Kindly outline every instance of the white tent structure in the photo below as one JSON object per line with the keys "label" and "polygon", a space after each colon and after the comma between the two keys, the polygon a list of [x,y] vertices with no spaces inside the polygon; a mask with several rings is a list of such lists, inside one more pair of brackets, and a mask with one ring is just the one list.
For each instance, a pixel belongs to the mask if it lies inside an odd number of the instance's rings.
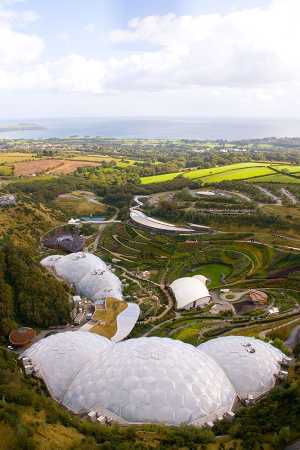
{"label": "white tent structure", "polygon": [[107,266],[100,258],[90,253],[79,252],[64,256],[58,255],[52,255],[42,260],[41,264],[45,267],[54,271],[56,275],[64,280],[71,285],[75,287],[79,295],[89,298],[95,302],[102,302],[108,297],[112,297],[121,300],[123,299],[122,290],[122,285],[120,280]]}
{"label": "white tent structure", "polygon": [[282,352],[269,344],[255,338],[239,336],[230,336],[226,337],[222,337],[210,340],[198,346],[198,349],[205,353],[216,361],[220,367],[222,367],[236,390],[241,399],[251,398],[256,399],[260,397],[270,390],[275,385],[276,377],[281,373],[281,363],[288,359]]}
{"label": "white tent structure", "polygon": [[170,287],[176,300],[177,309],[188,309],[206,306],[210,301],[212,299],[206,286],[207,278],[202,275],[197,275],[192,277],[185,277],[177,279],[170,284]]}

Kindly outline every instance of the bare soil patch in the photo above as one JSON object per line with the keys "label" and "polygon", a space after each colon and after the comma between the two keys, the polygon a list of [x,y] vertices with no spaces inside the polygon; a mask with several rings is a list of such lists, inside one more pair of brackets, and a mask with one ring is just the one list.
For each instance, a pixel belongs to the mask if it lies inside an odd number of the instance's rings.
{"label": "bare soil patch", "polygon": [[78,168],[83,167],[91,167],[99,165],[99,163],[93,162],[76,161],[49,159],[40,159],[42,160],[28,161],[18,162],[14,164],[14,174],[17,176],[31,176],[37,174],[45,173],[58,174],[56,175],[65,174],[69,174],[75,172]]}
{"label": "bare soil patch", "polygon": [[50,170],[50,173],[55,174],[69,174],[75,172],[78,168],[85,167],[95,167],[99,165],[99,163],[95,162],[79,161],[75,161],[65,160],[62,165]]}

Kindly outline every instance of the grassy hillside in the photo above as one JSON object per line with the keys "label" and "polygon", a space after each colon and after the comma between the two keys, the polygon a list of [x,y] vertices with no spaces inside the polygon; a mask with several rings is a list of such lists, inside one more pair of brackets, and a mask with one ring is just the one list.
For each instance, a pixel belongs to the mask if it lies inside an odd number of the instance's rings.
{"label": "grassy hillside", "polygon": [[[158,175],[141,178],[141,183],[145,185],[170,181],[181,175],[190,180],[199,181],[206,183],[212,183],[225,181],[255,179],[255,181],[264,181],[266,177],[270,183],[275,180],[269,177],[286,177],[291,183],[300,181],[296,177],[300,170],[300,166],[284,163],[250,162],[248,163],[240,163],[205,169],[199,169]],[[288,171],[291,175],[287,174],[286,171]]]}

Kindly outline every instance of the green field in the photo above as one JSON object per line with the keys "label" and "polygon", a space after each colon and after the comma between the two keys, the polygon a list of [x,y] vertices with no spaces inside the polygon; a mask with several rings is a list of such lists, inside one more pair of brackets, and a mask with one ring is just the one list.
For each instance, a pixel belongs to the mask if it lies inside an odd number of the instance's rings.
{"label": "green field", "polygon": [[27,153],[7,152],[0,152],[0,176],[9,176],[13,175],[13,164],[17,162],[30,161],[36,158],[35,157],[32,153]]}
{"label": "green field", "polygon": [[25,161],[29,161],[33,159],[35,159],[35,155],[31,153],[5,152],[0,152],[0,163],[3,164],[11,164],[16,162]]}
{"label": "green field", "polygon": [[101,155],[83,154],[82,153],[77,155],[76,154],[71,157],[67,157],[64,159],[69,159],[78,161],[89,162],[95,162],[99,163],[106,162],[115,162],[118,167],[126,167],[135,164],[136,161],[131,159],[116,157]]}
{"label": "green field", "polygon": [[211,264],[206,264],[200,265],[197,269],[192,271],[192,272],[187,274],[187,276],[191,276],[196,275],[200,273],[208,278],[209,280],[208,286],[211,288],[214,288],[222,283],[222,278],[227,276],[231,274],[232,270],[230,266],[225,264],[219,263],[220,264],[209,263]]}
{"label": "green field", "polygon": [[0,176],[9,176],[13,174],[13,167],[9,166],[8,166],[2,165],[4,166],[0,166]]}
{"label": "green field", "polygon": [[260,182],[271,183],[292,184],[299,184],[300,182],[300,177],[297,176],[297,177],[284,174],[275,173],[267,176],[262,179],[261,177],[256,177],[251,179],[251,182]]}
{"label": "green field", "polygon": [[296,177],[285,174],[281,174],[277,172],[283,170],[288,170],[292,173],[296,173],[300,171],[300,166],[284,163],[251,162],[247,163],[240,163],[205,169],[199,169],[158,175],[141,178],[141,184],[150,184],[170,181],[181,175],[188,179],[205,182],[206,183],[213,183],[225,181],[255,179],[255,181],[265,181],[265,177],[270,182],[274,181],[269,177],[275,177],[275,179],[283,177],[288,178],[290,183],[297,183],[298,181]]}

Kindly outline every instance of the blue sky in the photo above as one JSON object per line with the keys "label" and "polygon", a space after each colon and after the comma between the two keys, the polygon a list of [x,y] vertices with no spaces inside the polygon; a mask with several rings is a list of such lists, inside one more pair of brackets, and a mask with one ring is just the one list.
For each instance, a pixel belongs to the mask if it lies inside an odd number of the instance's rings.
{"label": "blue sky", "polygon": [[[132,18],[173,13],[180,15],[192,15],[217,13],[224,14],[236,10],[263,6],[268,4],[268,0],[83,0],[26,0],[26,7],[36,12],[40,19],[30,26],[31,31],[42,35],[47,43],[47,53],[50,57],[61,55],[68,51],[82,52],[86,55],[95,56],[102,54],[116,54],[125,50],[117,48],[106,41],[105,36],[112,29],[125,27]],[[20,10],[24,9],[24,3],[22,2],[15,6]]]}
{"label": "blue sky", "polygon": [[297,19],[300,13],[300,0],[61,0],[0,0],[0,71],[1,119],[10,118],[76,116],[153,116],[160,115],[173,116],[232,117],[286,117],[300,115],[300,64],[297,57],[300,40]]}

